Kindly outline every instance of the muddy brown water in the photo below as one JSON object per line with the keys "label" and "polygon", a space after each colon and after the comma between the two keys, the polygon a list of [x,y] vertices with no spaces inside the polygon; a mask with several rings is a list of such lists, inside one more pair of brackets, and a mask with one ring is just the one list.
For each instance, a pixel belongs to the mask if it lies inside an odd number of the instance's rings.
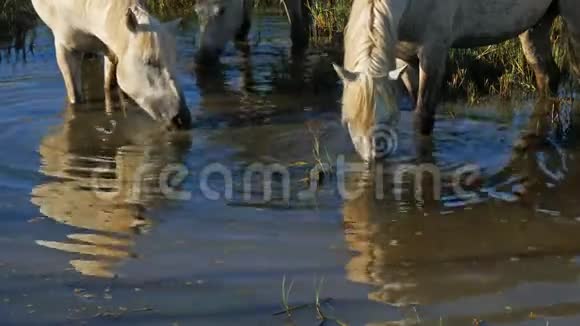
{"label": "muddy brown water", "polygon": [[[196,74],[192,68],[194,28],[189,28],[179,36],[181,80],[197,126],[191,133],[168,134],[157,129],[145,114],[129,104],[113,103],[115,111],[107,116],[95,86],[87,85],[87,92],[96,94],[91,103],[73,108],[66,105],[64,88],[55,62],[50,32],[39,26],[34,51],[25,61],[13,57],[0,63],[0,246],[0,324],[126,324],[239,325],[318,324],[316,309],[310,306],[292,312],[292,318],[272,315],[282,309],[282,284],[291,285],[289,305],[313,304],[317,291],[322,299],[332,299],[321,307],[325,314],[349,325],[471,325],[476,319],[494,325],[577,325],[580,321],[580,240],[578,108],[568,103],[523,101],[515,103],[496,102],[469,108],[457,103],[446,104],[441,110],[433,139],[418,139],[412,131],[412,116],[406,109],[402,114],[395,153],[370,172],[333,173],[312,193],[305,178],[315,163],[313,134],[317,134],[325,163],[330,161],[337,172],[345,164],[360,164],[339,121],[339,88],[329,66],[336,54],[313,51],[301,59],[288,59],[287,25],[278,17],[260,17],[252,35],[252,54],[246,58],[230,48],[219,68]],[[246,177],[257,164],[284,172],[270,178]],[[427,171],[424,178],[414,178],[417,167]]]}

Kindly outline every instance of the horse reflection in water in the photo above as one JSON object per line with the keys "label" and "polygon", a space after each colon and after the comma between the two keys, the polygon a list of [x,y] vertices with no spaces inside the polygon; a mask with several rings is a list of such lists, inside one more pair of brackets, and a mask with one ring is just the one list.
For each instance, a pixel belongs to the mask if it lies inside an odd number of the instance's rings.
{"label": "horse reflection in water", "polygon": [[110,278],[116,275],[115,271],[121,262],[136,257],[132,249],[136,237],[146,232],[151,226],[151,220],[146,217],[148,209],[161,202],[164,198],[160,191],[160,177],[164,168],[170,164],[180,162],[184,153],[189,147],[189,137],[182,134],[169,134],[155,126],[155,122],[143,114],[134,110],[104,115],[102,108],[87,106],[67,107],[64,114],[64,123],[45,136],[41,143],[39,150],[42,160],[41,172],[50,178],[47,182],[34,188],[31,201],[38,206],[42,214],[58,222],[79,229],[65,239],[45,239],[36,241],[41,246],[79,255],[69,263],[80,273],[89,276]]}
{"label": "horse reflection in water", "polygon": [[[576,219],[580,212],[577,203],[580,175],[574,157],[578,150],[570,136],[577,127],[570,124],[570,111],[558,108],[559,104],[544,100],[537,105],[527,128],[521,135],[513,148],[511,157],[501,172],[485,178],[494,184],[477,191],[483,200],[459,209],[447,209],[447,213],[439,213],[442,209],[422,209],[410,204],[415,198],[417,186],[411,182],[404,184],[403,192],[410,196],[399,201],[391,199],[376,200],[374,183],[354,179],[351,186],[360,192],[360,196],[345,202],[344,208],[345,238],[351,249],[357,253],[345,267],[350,280],[375,286],[369,299],[397,306],[427,305],[431,316],[420,316],[438,320],[442,316],[453,324],[468,325],[475,316],[490,322],[520,322],[528,320],[530,312],[555,317],[578,318],[580,311],[577,279],[580,274],[580,268],[574,257],[580,254],[580,223]],[[424,200],[436,206],[443,203],[427,199],[434,195],[425,186],[422,192]],[[511,192],[514,202],[499,199],[502,192]],[[443,196],[452,196],[450,189],[443,189]],[[395,186],[385,181],[385,190]],[[504,310],[507,305],[511,307],[509,313]],[[410,312],[414,321],[416,315]],[[393,180],[386,175],[385,180]]]}

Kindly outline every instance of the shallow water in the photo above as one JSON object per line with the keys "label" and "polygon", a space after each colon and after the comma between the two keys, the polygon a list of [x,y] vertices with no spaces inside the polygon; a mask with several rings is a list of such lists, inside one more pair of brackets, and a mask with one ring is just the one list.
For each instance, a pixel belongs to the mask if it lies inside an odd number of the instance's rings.
{"label": "shallow water", "polygon": [[[179,37],[181,79],[197,126],[192,133],[164,134],[140,109],[116,103],[114,113],[107,116],[94,79],[88,89],[95,98],[88,104],[73,108],[66,105],[64,89],[54,58],[51,36],[44,28],[38,28],[34,54],[0,63],[0,151],[0,245],[0,323],[5,324],[119,323],[219,325],[316,324],[317,312],[311,307],[295,310],[291,318],[272,315],[282,309],[282,285],[292,284],[289,305],[311,304],[319,287],[320,297],[333,299],[323,306],[324,313],[350,325],[470,325],[475,318],[496,325],[577,325],[580,321],[580,236],[580,221],[577,129],[578,111],[573,105],[529,102],[485,105],[474,109],[451,103],[442,107],[433,140],[418,139],[411,130],[412,116],[404,110],[397,139],[398,151],[370,172],[336,173],[326,178],[313,194],[304,180],[316,162],[312,152],[316,134],[325,159],[341,172],[341,162],[360,163],[339,120],[339,90],[329,64],[336,54],[313,51],[301,59],[288,59],[287,25],[278,17],[262,17],[252,35],[252,54],[247,58],[230,49],[219,68],[197,74],[192,66],[194,29],[190,28]],[[289,177],[273,176],[271,193],[262,188],[266,181],[250,173],[257,163],[284,169]],[[436,177],[417,180],[408,170],[419,167],[432,171]],[[232,177],[228,183],[217,171]],[[180,173],[189,173],[182,183]]]}

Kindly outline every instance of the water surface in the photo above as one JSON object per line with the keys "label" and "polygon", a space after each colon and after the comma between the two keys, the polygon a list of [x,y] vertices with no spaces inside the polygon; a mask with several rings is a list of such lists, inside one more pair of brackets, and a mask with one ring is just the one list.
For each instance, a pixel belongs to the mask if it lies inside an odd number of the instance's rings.
{"label": "water surface", "polygon": [[[114,103],[114,113],[106,115],[95,67],[88,66],[90,103],[73,107],[66,104],[64,87],[54,57],[51,35],[43,26],[37,29],[34,54],[0,63],[0,227],[0,321],[4,324],[120,323],[222,325],[318,324],[313,307],[293,311],[292,318],[272,315],[281,310],[283,279],[293,284],[289,299],[291,305],[312,304],[316,293],[333,300],[323,306],[324,312],[350,325],[470,325],[475,318],[496,325],[576,325],[580,320],[580,289],[579,276],[580,224],[577,128],[578,108],[566,103],[539,102],[495,103],[469,109],[460,103],[442,106],[433,139],[420,139],[412,131],[412,115],[404,110],[399,128],[397,152],[372,173],[349,173],[325,178],[315,193],[307,192],[309,170],[315,166],[314,139],[318,138],[323,158],[337,168],[343,162],[360,164],[340,122],[338,102],[340,91],[330,65],[337,53],[315,50],[300,58],[290,58],[287,23],[277,17],[260,17],[253,32],[249,57],[230,48],[219,67],[201,72],[193,69],[193,27],[179,36],[180,77],[197,126],[191,133],[167,134],[134,105]],[[264,180],[257,176],[244,181],[254,164],[286,168],[290,193],[284,193],[285,177],[273,176],[271,194],[263,188]],[[437,173],[418,180],[408,171],[418,167]],[[232,182],[211,171],[228,171]],[[159,180],[171,180],[169,190],[161,188]],[[177,173],[189,172],[182,183]]]}

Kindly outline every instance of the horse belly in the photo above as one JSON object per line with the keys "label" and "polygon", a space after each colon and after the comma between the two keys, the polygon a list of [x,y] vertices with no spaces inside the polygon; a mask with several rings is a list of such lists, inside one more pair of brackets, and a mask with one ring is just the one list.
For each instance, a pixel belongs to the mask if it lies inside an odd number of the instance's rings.
{"label": "horse belly", "polygon": [[74,50],[87,53],[104,53],[107,51],[107,47],[96,36],[87,33],[83,31],[76,30],[72,30],[67,33],[66,37],[62,38],[60,41],[67,47]]}

